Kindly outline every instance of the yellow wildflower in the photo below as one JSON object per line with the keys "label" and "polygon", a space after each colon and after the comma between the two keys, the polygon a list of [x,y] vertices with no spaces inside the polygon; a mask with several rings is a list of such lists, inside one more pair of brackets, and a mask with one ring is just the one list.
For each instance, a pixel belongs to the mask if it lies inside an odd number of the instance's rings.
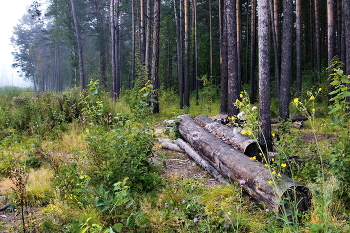
{"label": "yellow wildflower", "polygon": [[294,103],[298,103],[299,102],[299,98],[295,98],[294,101]]}
{"label": "yellow wildflower", "polygon": [[272,137],[275,137],[275,133],[272,133]]}
{"label": "yellow wildflower", "polygon": [[315,112],[315,108],[312,108],[312,112]]}
{"label": "yellow wildflower", "polygon": [[281,173],[278,173],[277,176],[281,177]]}
{"label": "yellow wildflower", "polygon": [[240,134],[246,134],[248,133],[244,130],[240,132],[242,133]]}
{"label": "yellow wildflower", "polygon": [[280,165],[283,167],[285,167],[288,166],[284,163]]}
{"label": "yellow wildflower", "polygon": [[256,160],[256,156],[252,157],[251,156],[250,160]]}
{"label": "yellow wildflower", "polygon": [[271,161],[275,161],[275,158],[271,158]]}
{"label": "yellow wildflower", "polygon": [[312,95],[310,98],[310,100],[314,100],[316,98]]}
{"label": "yellow wildflower", "polygon": [[270,174],[275,175],[276,173],[276,171],[272,171],[272,173]]}
{"label": "yellow wildflower", "polygon": [[252,135],[252,131],[250,130],[248,130],[247,133],[250,137]]}
{"label": "yellow wildflower", "polygon": [[272,184],[273,182],[274,181],[270,180],[269,179],[268,184]]}
{"label": "yellow wildflower", "polygon": [[266,167],[270,166],[268,164],[264,164],[265,168]]}
{"label": "yellow wildflower", "polygon": [[322,88],[319,88],[318,90],[319,92],[322,91]]}
{"label": "yellow wildflower", "polygon": [[240,94],[240,98],[243,98],[243,94]]}

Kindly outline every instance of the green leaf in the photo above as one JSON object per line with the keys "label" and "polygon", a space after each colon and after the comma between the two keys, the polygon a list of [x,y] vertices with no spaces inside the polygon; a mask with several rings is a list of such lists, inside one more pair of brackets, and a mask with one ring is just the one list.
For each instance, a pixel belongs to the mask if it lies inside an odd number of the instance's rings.
{"label": "green leaf", "polygon": [[350,83],[350,80],[348,76],[345,75],[341,77],[341,81],[344,83]]}
{"label": "green leaf", "polygon": [[343,92],[342,95],[343,98],[348,97],[350,97],[350,92]]}
{"label": "green leaf", "polygon": [[123,224],[121,223],[116,223],[115,226],[114,224],[112,228],[118,232],[121,232],[123,227]]}

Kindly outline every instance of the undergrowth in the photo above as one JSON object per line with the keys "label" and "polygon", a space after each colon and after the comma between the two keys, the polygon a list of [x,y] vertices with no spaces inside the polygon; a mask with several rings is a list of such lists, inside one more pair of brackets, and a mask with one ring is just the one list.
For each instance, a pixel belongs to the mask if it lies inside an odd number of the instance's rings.
{"label": "undergrowth", "polygon": [[[250,199],[240,184],[223,185],[208,188],[201,179],[188,179],[180,177],[168,182],[160,176],[161,169],[152,162],[156,142],[153,129],[165,119],[174,119],[180,114],[200,115],[217,115],[219,104],[218,96],[210,90],[210,85],[202,91],[197,105],[194,95],[191,99],[191,107],[179,110],[177,93],[170,90],[162,90],[160,94],[160,113],[152,116],[149,101],[151,87],[147,82],[130,91],[124,91],[119,100],[113,102],[108,93],[101,91],[98,82],[91,82],[85,91],[74,89],[59,94],[55,93],[1,92],[0,97],[0,184],[1,190],[0,207],[7,203],[13,204],[9,210],[23,209],[23,217],[19,223],[0,224],[0,231],[53,232],[345,232],[350,231],[349,201],[350,179],[347,170],[349,166],[349,125],[347,110],[350,106],[342,100],[349,95],[344,86],[349,80],[339,69],[334,74],[333,104],[328,112],[324,88],[316,88],[303,94],[302,98],[291,102],[291,113],[307,115],[309,119],[302,128],[289,128],[288,133],[281,134],[277,127],[273,129],[274,145],[278,154],[272,172],[282,172],[309,187],[313,195],[311,211],[300,213],[291,223],[286,216],[278,215],[266,207]],[[243,132],[253,137],[257,129],[253,122],[257,115],[254,106],[242,102],[241,108],[252,112]],[[21,175],[29,179],[20,185],[7,179],[15,171],[21,171]],[[288,161],[288,155],[298,155],[300,160]],[[25,208],[35,209],[35,215],[28,213]]]}

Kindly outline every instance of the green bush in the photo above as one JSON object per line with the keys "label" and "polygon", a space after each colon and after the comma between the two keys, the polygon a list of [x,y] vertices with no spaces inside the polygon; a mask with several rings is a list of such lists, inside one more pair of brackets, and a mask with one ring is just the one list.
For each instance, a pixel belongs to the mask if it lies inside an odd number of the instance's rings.
{"label": "green bush", "polygon": [[130,128],[126,127],[112,130],[108,132],[96,130],[93,135],[87,138],[91,149],[90,156],[91,165],[92,165],[88,174],[91,174],[91,182],[97,184],[101,184],[111,185],[129,176],[130,185],[132,189],[145,190],[151,190],[159,184],[159,177],[154,171],[149,159],[153,156],[152,149],[155,141],[154,137],[142,128]]}

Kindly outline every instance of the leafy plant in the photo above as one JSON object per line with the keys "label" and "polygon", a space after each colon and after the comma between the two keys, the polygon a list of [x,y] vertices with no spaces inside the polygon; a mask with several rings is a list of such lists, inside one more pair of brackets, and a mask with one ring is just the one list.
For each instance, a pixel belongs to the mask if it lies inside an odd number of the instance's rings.
{"label": "leafy plant", "polygon": [[152,164],[150,163],[150,159],[153,154],[152,150],[155,139],[152,135],[148,133],[146,129],[141,128],[141,129],[125,127],[111,130],[107,132],[103,132],[96,130],[93,135],[87,137],[87,140],[91,149],[90,155],[91,167],[89,174],[91,174],[91,182],[94,184],[102,184],[111,185],[129,176],[132,189],[145,190],[151,190],[159,184],[160,179],[157,174],[153,171]]}

